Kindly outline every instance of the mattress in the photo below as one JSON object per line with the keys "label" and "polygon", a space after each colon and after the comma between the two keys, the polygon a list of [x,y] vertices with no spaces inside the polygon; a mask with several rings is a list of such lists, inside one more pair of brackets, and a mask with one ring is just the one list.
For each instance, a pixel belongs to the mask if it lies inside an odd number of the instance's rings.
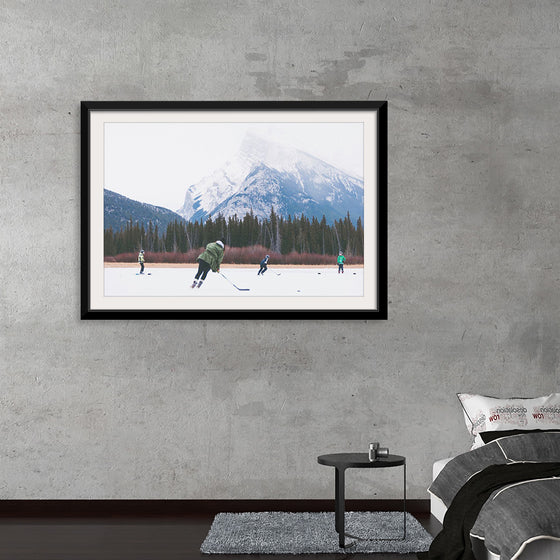
{"label": "mattress", "polygon": [[[441,499],[434,495],[433,493],[429,492],[430,496],[430,506],[431,514],[441,523],[443,523],[443,519],[447,510],[447,508]],[[435,480],[440,473],[444,467],[453,457],[442,459],[437,461],[433,464],[432,475],[432,480]]]}

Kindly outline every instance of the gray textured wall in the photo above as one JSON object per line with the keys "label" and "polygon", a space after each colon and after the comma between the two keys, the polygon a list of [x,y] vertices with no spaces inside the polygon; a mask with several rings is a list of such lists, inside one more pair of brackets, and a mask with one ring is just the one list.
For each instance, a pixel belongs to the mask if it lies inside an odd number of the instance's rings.
{"label": "gray textured wall", "polygon": [[[455,391],[538,395],[559,389],[560,283],[559,250],[560,5],[553,1],[418,2],[414,1],[131,1],[103,2],[3,0],[0,16],[0,242],[0,425],[2,429],[0,498],[326,498],[332,496],[332,471],[315,463],[318,453],[364,449],[373,437],[409,458],[409,496],[426,499],[432,460],[467,449],[469,442]],[[270,321],[84,322],[79,320],[80,199],[79,102],[83,100],[384,99],[389,100],[389,320],[385,322],[344,321]],[[349,497],[398,497],[400,477],[354,472],[348,483]]]}

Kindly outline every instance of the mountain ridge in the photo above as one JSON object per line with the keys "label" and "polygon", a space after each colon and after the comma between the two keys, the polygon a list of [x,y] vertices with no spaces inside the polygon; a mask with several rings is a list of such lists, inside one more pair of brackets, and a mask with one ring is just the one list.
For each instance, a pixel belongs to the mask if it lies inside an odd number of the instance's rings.
{"label": "mountain ridge", "polygon": [[108,189],[104,189],[104,229],[112,228],[115,231],[123,229],[131,218],[134,224],[136,223],[143,224],[146,228],[150,221],[162,232],[166,230],[168,224],[176,220],[180,222],[185,222],[184,218],[172,210],[163,207],[137,201],[115,192]]}
{"label": "mountain ridge", "polygon": [[265,140],[249,132],[242,143],[236,158],[227,162],[221,167],[186,189],[183,205],[176,212],[188,221],[201,220],[220,214],[226,218],[236,216],[241,217],[250,212],[262,219],[269,217],[272,207],[278,215],[285,217],[299,215],[322,218],[323,214],[330,223],[343,218],[349,213],[354,222],[359,216],[363,221],[363,181],[304,151]]}

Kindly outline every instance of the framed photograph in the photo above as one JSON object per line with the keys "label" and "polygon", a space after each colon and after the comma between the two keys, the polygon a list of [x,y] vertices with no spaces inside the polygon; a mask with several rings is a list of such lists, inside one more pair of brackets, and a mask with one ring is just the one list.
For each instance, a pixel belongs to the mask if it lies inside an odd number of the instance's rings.
{"label": "framed photograph", "polygon": [[83,101],[81,105],[82,210],[81,269],[81,315],[83,319],[170,318],[387,319],[387,103],[374,101],[276,102],[111,102]]}

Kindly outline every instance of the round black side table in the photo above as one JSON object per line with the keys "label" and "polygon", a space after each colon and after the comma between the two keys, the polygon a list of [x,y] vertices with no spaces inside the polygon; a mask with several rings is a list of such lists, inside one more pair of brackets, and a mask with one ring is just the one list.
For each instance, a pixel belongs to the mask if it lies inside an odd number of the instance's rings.
{"label": "round black side table", "polygon": [[335,527],[339,537],[339,547],[345,548],[345,533],[344,529],[345,519],[345,470],[349,468],[383,468],[403,466],[403,540],[406,539],[406,458],[399,455],[389,455],[386,457],[381,457],[373,461],[369,461],[369,453],[337,453],[333,454],[322,455],[317,458],[318,463],[323,465],[335,467]]}

